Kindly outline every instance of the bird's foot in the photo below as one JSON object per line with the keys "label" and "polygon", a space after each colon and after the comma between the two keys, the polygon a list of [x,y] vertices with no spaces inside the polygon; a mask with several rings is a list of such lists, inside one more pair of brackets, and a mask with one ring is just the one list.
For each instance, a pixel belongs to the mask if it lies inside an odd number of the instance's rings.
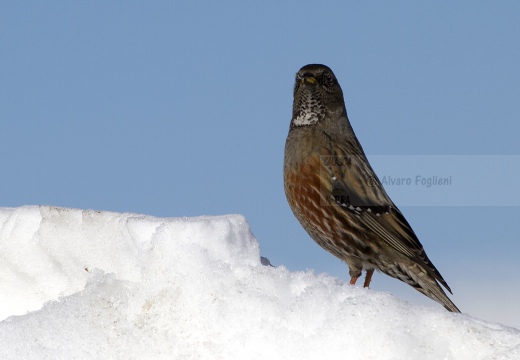
{"label": "bird's foot", "polygon": [[[374,271],[374,269],[369,269],[368,271],[367,269],[363,287],[368,288],[370,284]],[[350,283],[351,285],[355,285],[359,277],[351,277]]]}
{"label": "bird's foot", "polygon": [[373,273],[374,273],[374,269],[370,269],[366,271],[366,274],[364,283],[364,287],[367,288],[369,287],[372,277]]}

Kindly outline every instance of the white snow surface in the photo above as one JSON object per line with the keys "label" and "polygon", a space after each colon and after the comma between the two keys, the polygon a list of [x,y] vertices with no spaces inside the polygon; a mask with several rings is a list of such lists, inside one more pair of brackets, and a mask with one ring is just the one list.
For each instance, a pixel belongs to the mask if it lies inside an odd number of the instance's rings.
{"label": "white snow surface", "polygon": [[261,266],[259,245],[242,215],[187,218],[156,218],[143,215],[60,208],[45,206],[27,206],[18,208],[0,208],[0,359],[352,359],[520,359],[520,330],[483,321],[466,314],[452,314],[442,308],[434,309],[413,305],[387,294],[349,285],[326,274],[316,275],[312,271],[292,272],[283,267]]}

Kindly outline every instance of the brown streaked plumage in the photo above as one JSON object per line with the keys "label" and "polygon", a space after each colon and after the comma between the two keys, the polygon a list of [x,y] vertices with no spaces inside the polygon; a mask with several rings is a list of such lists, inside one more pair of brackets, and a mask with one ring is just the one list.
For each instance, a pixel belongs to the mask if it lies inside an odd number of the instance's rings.
{"label": "brown streaked plumage", "polygon": [[436,301],[452,312],[461,312],[446,295],[439,283],[452,293],[446,282],[427,256],[420,242],[404,217],[388,196],[369,163],[348,119],[341,88],[334,74],[326,65],[312,64],[301,68],[296,77],[294,92],[293,115],[285,147],[284,170],[284,186],[288,202],[293,212],[304,228],[319,245],[348,264],[352,285],[360,277],[363,269],[367,271],[364,286],[368,287],[375,268],[412,286],[423,294]]}

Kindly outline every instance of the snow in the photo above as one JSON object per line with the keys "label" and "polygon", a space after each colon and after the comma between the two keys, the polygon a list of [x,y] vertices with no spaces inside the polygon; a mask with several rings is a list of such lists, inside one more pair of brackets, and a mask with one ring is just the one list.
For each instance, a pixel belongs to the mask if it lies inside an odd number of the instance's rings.
{"label": "snow", "polygon": [[60,208],[45,206],[28,206],[17,208],[0,208],[0,359],[11,359],[306,359],[520,359],[520,330],[479,320],[467,314],[452,314],[441,308],[433,309],[410,304],[388,294],[349,285],[325,274],[316,275],[312,271],[292,272],[283,267],[262,266],[259,246],[244,217],[240,215],[187,218],[156,218],[143,215]]}

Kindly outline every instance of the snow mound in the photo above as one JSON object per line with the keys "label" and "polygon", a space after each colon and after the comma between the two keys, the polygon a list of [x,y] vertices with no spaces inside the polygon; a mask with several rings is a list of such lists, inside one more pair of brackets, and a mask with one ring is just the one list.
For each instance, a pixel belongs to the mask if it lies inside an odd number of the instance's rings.
{"label": "snow mound", "polygon": [[327,275],[316,275],[312,272],[291,272],[283,267],[262,266],[259,247],[243,215],[188,218],[156,218],[148,216],[39,206],[0,209],[0,320],[0,359],[69,359],[73,358],[132,359],[425,359],[520,359],[520,331],[497,324],[487,323],[469,316],[412,305],[386,294],[351,286]]}

